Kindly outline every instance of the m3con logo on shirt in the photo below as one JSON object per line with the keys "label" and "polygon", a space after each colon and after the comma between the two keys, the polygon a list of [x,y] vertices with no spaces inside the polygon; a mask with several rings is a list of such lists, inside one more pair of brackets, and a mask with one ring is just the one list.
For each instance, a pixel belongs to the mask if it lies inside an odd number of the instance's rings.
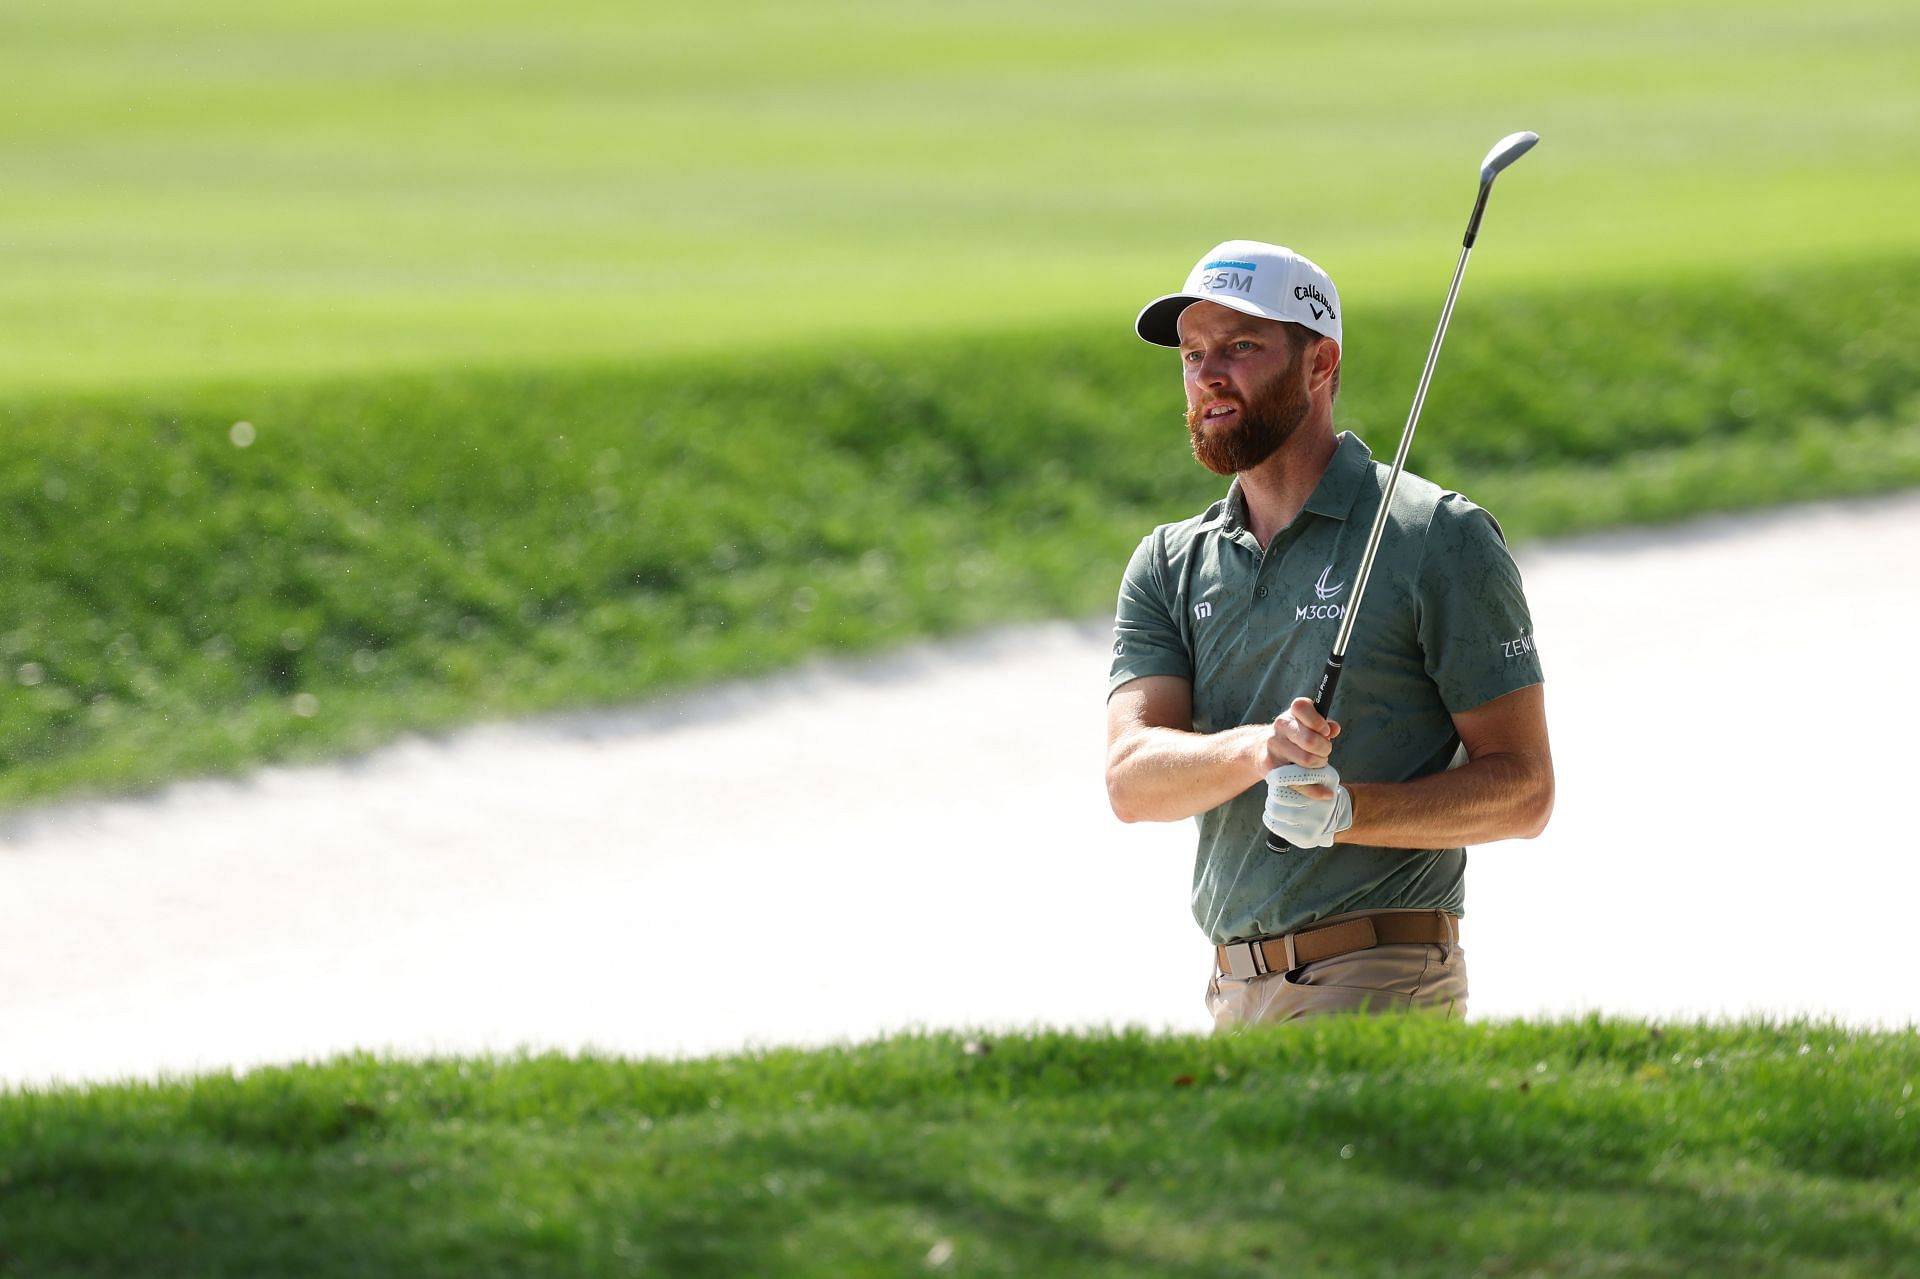
{"label": "m3con logo on shirt", "polygon": [[1322,571],[1314,585],[1315,596],[1320,603],[1312,605],[1304,605],[1296,607],[1296,621],[1327,619],[1338,619],[1344,615],[1346,605],[1329,603],[1344,589],[1346,583],[1330,584],[1329,579],[1333,565],[1329,563]]}

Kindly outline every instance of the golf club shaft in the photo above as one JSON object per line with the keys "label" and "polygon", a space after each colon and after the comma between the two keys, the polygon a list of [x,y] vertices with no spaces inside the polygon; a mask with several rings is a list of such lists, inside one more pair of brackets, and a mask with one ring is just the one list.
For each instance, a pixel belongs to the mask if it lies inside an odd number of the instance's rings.
{"label": "golf club shaft", "polygon": [[[1351,597],[1337,633],[1329,666],[1337,674],[1335,663],[1344,658],[1377,554],[1393,497],[1407,458],[1471,251],[1471,246],[1464,246],[1456,266],[1439,321],[1383,491],[1367,540]],[[1316,707],[1324,716],[1325,708],[1316,696]],[[1328,705],[1331,700],[1330,688],[1327,693]]]}
{"label": "golf club shaft", "polygon": [[[1411,408],[1376,511],[1350,598],[1314,697],[1314,709],[1325,718],[1333,700],[1343,668],[1345,654],[1382,537],[1390,505],[1405,462],[1471,250],[1471,245],[1463,246]],[[1293,846],[1269,830],[1267,840],[1270,853],[1290,852]]]}
{"label": "golf club shaft", "polygon": [[[1483,163],[1482,178],[1458,259],[1437,326],[1367,540],[1350,599],[1314,697],[1315,710],[1324,718],[1328,715],[1344,665],[1344,659],[1380,543],[1398,481],[1401,476],[1493,182],[1498,172],[1532,145],[1531,135],[1512,135],[1496,148],[1496,155],[1508,148],[1498,165],[1489,169],[1496,156]],[[1270,830],[1267,835],[1268,851],[1278,854],[1292,851],[1292,846]]]}

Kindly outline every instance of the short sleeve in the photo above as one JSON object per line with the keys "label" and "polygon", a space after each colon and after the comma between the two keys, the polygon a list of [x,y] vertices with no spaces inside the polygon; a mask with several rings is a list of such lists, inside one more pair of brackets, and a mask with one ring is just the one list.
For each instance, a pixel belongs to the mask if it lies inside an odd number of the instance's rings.
{"label": "short sleeve", "polygon": [[1150,534],[1138,545],[1128,565],[1120,587],[1113,638],[1113,658],[1110,673],[1109,694],[1131,680],[1149,676],[1171,675],[1193,680],[1191,647],[1176,620],[1177,614],[1165,585],[1164,560],[1159,536]]}
{"label": "short sleeve", "polygon": [[1428,671],[1449,713],[1469,710],[1511,692],[1543,682],[1543,672],[1520,576],[1496,521],[1489,513],[1457,494],[1447,492],[1437,504],[1429,527],[1420,573],[1419,637]]}

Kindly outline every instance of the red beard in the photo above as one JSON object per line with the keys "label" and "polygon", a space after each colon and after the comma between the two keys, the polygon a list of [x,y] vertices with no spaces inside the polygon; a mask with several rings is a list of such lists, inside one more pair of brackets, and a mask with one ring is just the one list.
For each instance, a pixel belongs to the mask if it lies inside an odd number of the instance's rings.
{"label": "red beard", "polygon": [[[1297,357],[1270,385],[1253,390],[1245,400],[1232,396],[1213,397],[1189,409],[1186,416],[1194,457],[1216,474],[1231,475],[1257,467],[1282,446],[1304,420],[1310,408],[1310,398],[1298,369],[1305,363]],[[1240,411],[1227,425],[1207,426],[1202,418],[1206,410],[1224,402],[1235,405]]]}

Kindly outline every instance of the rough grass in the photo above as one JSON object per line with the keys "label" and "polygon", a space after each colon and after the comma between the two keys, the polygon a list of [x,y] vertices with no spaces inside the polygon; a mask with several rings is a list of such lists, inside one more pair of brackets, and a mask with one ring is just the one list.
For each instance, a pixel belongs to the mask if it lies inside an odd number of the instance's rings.
{"label": "rough grass", "polygon": [[1472,1025],[1356,1018],[1224,1039],[1047,1033],[993,1039],[971,1052],[960,1035],[904,1037],[861,1046],[683,1062],[563,1058],[397,1062],[363,1058],[183,1081],[0,1095],[0,1272],[22,1276],[134,1273],[218,1275],[887,1275],[904,1273],[1219,1276],[1293,1271],[1345,1275],[1902,1275],[1920,1258],[1920,1041],[1914,1035],[1753,1023],[1664,1027],[1610,1020]]}
{"label": "rough grass", "polygon": [[[1172,357],[1113,326],[767,360],[402,377],[0,402],[0,508],[13,535],[1,564],[0,802],[82,786],[135,787],[178,776],[367,747],[402,729],[614,700],[993,622],[1104,611],[1130,546],[1149,526],[1202,508],[1222,485],[1187,458]],[[1896,261],[1824,275],[1854,307],[1846,328],[1804,301],[1799,275],[1697,282],[1662,293],[1606,290],[1464,300],[1423,418],[1413,468],[1487,503],[1515,538],[1920,483],[1920,263]],[[1339,419],[1391,453],[1438,303],[1353,317]]]}

